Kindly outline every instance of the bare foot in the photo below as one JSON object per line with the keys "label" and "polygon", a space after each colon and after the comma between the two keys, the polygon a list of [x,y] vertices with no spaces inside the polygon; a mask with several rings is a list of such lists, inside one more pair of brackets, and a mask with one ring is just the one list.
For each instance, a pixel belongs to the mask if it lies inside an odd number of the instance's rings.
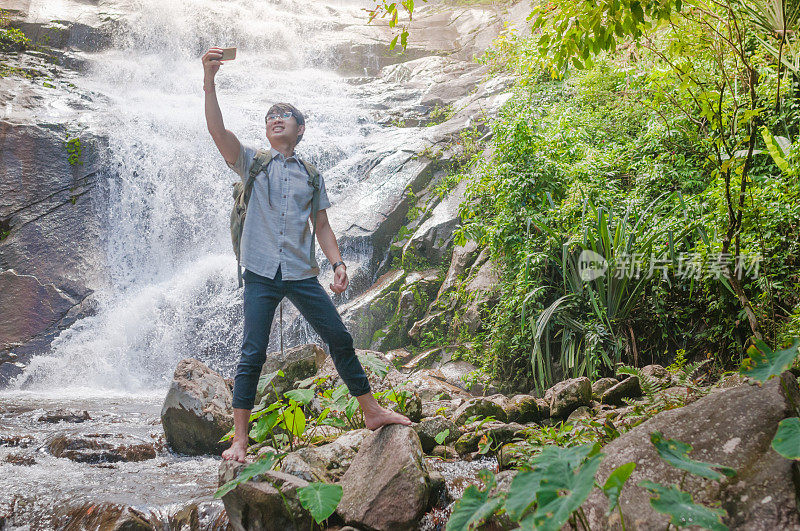
{"label": "bare foot", "polygon": [[228,460],[235,460],[241,462],[245,462],[245,458],[247,451],[247,441],[238,441],[234,440],[231,445],[231,447],[223,452],[222,455],[223,459]]}
{"label": "bare foot", "polygon": [[371,408],[368,410],[364,410],[364,414],[365,424],[367,428],[373,431],[385,425],[392,424],[401,424],[407,426],[411,425],[412,423],[407,417],[399,413],[378,406],[378,408]]}

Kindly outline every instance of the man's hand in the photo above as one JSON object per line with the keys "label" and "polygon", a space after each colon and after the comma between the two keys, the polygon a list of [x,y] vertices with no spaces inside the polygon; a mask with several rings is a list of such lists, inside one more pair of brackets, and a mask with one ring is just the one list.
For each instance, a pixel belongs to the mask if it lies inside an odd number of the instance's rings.
{"label": "man's hand", "polygon": [[205,81],[213,82],[215,76],[222,64],[221,60],[222,56],[222,48],[216,47],[211,47],[202,58],[205,75]]}
{"label": "man's hand", "polygon": [[336,270],[335,273],[334,283],[330,284],[330,288],[336,293],[342,293],[347,287],[349,283],[349,279],[348,279],[345,265],[339,265]]}

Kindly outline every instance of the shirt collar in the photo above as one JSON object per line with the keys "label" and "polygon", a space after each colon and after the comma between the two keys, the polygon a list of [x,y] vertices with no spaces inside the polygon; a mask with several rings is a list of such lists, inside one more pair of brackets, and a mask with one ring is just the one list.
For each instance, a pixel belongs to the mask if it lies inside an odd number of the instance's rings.
{"label": "shirt collar", "polygon": [[[286,157],[279,151],[272,147],[270,149],[273,158],[277,158],[277,159],[282,161],[286,160]],[[291,156],[297,159],[297,153],[298,152],[294,151]]]}

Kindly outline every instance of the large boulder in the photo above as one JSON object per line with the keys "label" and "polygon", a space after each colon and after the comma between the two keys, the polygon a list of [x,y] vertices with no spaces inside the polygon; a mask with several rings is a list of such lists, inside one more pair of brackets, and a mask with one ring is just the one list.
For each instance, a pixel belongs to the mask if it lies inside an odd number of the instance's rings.
{"label": "large boulder", "polygon": [[[603,450],[606,455],[596,475],[598,484],[603,485],[611,472],[622,464],[635,462],[637,466],[622,491],[620,505],[628,529],[666,529],[668,517],[654,511],[649,502],[650,495],[638,484],[645,479],[666,485],[683,485],[682,490],[689,492],[695,502],[707,505],[721,503],[728,513],[725,523],[732,529],[800,529],[800,515],[797,508],[793,463],[777,454],[770,445],[781,419],[795,415],[800,402],[797,379],[790,373],[786,372],[762,385],[747,384],[715,392],[684,407],[662,412],[608,444]],[[666,438],[679,440],[692,446],[691,458],[733,468],[737,476],[720,481],[704,479],[675,468],[660,458],[650,440],[650,433],[660,431]],[[592,529],[620,528],[618,513],[606,516],[608,501],[596,488],[583,506]]]}
{"label": "large boulder", "polygon": [[427,508],[431,487],[431,483],[419,438],[412,428],[397,424],[382,427],[364,441],[352,463],[340,482],[344,492],[337,511],[347,523],[356,527],[380,531],[413,530]]}
{"label": "large boulder", "polygon": [[609,388],[602,394],[601,401],[603,404],[622,405],[624,398],[637,398],[642,396],[642,390],[639,378],[636,376],[630,376]]}
{"label": "large boulder", "polygon": [[568,417],[570,413],[581,406],[589,406],[591,402],[592,389],[590,380],[585,377],[563,380],[547,390],[545,398],[549,398],[550,414],[551,418],[563,418]]}
{"label": "large boulder", "polygon": [[509,422],[527,423],[532,422],[539,422],[549,417],[549,406],[542,400],[530,395],[520,394],[507,399],[504,403],[503,408],[506,413]]}
{"label": "large boulder", "polygon": [[280,470],[298,477],[309,482],[336,482],[342,477],[350,465],[365,437],[371,434],[371,430],[361,429],[348,432],[338,438],[333,442],[315,447],[302,448],[287,455],[281,461]]}
{"label": "large boulder", "polygon": [[161,420],[167,442],[174,451],[191,455],[211,454],[220,455],[230,445],[218,442],[233,426],[232,393],[223,377],[198,360],[188,358],[179,362],[161,411]]}
{"label": "large boulder", "polygon": [[457,440],[460,434],[458,427],[451,421],[442,415],[438,415],[423,420],[413,427],[419,437],[424,453],[429,454],[438,443],[435,440],[436,436],[443,432],[448,432],[441,444],[449,444]]}
{"label": "large boulder", "polygon": [[[235,531],[263,531],[286,530],[297,531],[311,529],[312,519],[310,513],[301,506],[296,489],[308,486],[309,482],[284,472],[271,470],[258,475],[255,478],[241,483],[222,497],[225,508],[230,524]],[[233,460],[223,460],[219,472],[219,487],[238,476],[247,463],[243,463]]]}
{"label": "large boulder", "polygon": [[300,381],[315,375],[324,364],[326,357],[324,350],[318,345],[310,343],[287,349],[283,352],[279,351],[268,353],[260,375],[263,376],[279,370],[283,372],[285,376],[278,376],[273,379],[270,385],[262,392],[256,394],[255,403],[259,404],[266,394],[271,400],[275,399],[275,392],[279,397],[285,392],[293,388],[295,382]]}
{"label": "large boulder", "polygon": [[465,401],[452,415],[453,421],[458,425],[462,425],[466,423],[469,418],[474,416],[483,417],[493,416],[498,421],[504,422],[508,421],[506,413],[501,405],[497,403],[499,401],[479,397]]}

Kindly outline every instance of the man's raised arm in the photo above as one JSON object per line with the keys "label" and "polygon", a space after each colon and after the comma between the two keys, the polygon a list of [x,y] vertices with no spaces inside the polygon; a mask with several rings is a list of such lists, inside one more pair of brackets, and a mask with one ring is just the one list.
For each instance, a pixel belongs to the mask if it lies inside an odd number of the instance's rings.
{"label": "man's raised arm", "polygon": [[217,47],[211,47],[202,58],[204,70],[205,113],[208,130],[220,152],[226,161],[231,164],[235,164],[240,151],[240,143],[236,136],[230,131],[225,129],[222,114],[216,96],[214,78],[221,65],[222,49]]}

